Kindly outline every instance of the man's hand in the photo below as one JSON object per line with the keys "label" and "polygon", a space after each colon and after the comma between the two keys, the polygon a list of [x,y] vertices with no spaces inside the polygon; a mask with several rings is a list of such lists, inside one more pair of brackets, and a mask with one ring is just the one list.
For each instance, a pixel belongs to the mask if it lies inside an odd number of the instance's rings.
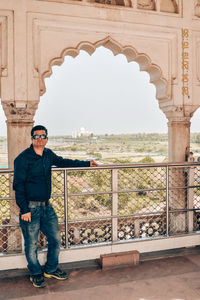
{"label": "man's hand", "polygon": [[98,165],[95,161],[91,160],[90,163],[90,167],[97,167]]}
{"label": "man's hand", "polygon": [[29,213],[23,214],[21,215],[21,219],[28,222],[31,222],[31,212],[27,212]]}

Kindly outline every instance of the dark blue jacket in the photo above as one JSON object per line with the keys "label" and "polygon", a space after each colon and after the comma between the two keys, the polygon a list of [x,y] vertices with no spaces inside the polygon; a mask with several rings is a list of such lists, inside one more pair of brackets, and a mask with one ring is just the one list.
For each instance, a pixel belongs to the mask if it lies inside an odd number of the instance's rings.
{"label": "dark blue jacket", "polygon": [[48,201],[51,196],[51,168],[53,165],[57,167],[90,167],[90,161],[73,160],[69,159],[64,159],[60,156],[57,156],[51,149],[45,148],[42,156],[38,155],[34,150],[32,145],[17,156],[14,162],[14,173],[13,188],[15,191],[15,195],[16,201],[21,213],[24,214],[30,211],[28,207],[29,201]]}

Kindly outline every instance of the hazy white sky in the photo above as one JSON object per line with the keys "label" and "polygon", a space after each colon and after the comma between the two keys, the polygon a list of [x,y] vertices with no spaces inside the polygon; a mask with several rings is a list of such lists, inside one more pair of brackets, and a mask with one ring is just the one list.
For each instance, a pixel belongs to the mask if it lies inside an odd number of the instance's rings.
{"label": "hazy white sky", "polygon": [[[62,66],[58,67],[53,67],[53,73],[50,78],[46,79],[46,93],[42,97],[35,118],[35,124],[43,124],[49,129],[49,135],[68,135],[82,127],[96,134],[103,133],[128,133],[149,132],[167,133],[167,120],[163,112],[159,109],[158,102],[155,97],[155,86],[149,83],[149,75],[145,72],[140,72],[138,64],[133,62],[127,63],[126,57],[122,55],[114,56],[112,52],[107,49],[101,47],[96,50],[92,56],[82,50],[76,58],[67,56]],[[197,111],[192,119],[191,132],[200,132],[200,110]],[[0,110],[0,136],[6,135],[6,130],[5,117],[2,108]]]}

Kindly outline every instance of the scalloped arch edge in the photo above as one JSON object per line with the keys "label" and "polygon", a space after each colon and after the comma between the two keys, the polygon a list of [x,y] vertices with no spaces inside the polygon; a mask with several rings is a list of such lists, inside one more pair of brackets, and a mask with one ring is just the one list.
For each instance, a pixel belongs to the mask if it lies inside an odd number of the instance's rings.
{"label": "scalloped arch edge", "polygon": [[157,65],[152,63],[150,58],[147,54],[143,53],[138,53],[134,47],[130,46],[123,46],[109,36],[104,39],[96,42],[95,43],[91,43],[87,41],[83,41],[78,44],[77,47],[73,48],[69,47],[62,50],[59,56],[50,60],[48,70],[42,73],[40,83],[40,95],[43,95],[46,91],[45,82],[45,78],[50,77],[52,73],[52,67],[55,65],[61,66],[64,61],[65,56],[72,56],[74,59],[80,52],[80,50],[84,50],[90,55],[92,55],[98,47],[102,46],[112,51],[114,55],[122,54],[126,56],[127,62],[133,61],[138,63],[141,71],[146,71],[150,76],[150,82],[155,85],[156,89],[156,97],[158,100],[165,100],[169,102],[170,98],[167,94],[167,84],[168,86],[167,80],[163,77],[161,68]]}

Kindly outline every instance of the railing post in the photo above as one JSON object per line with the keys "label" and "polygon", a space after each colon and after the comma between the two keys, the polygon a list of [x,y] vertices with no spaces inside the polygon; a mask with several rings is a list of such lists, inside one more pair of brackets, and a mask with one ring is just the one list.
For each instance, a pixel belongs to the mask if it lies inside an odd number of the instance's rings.
{"label": "railing post", "polygon": [[135,238],[139,238],[140,236],[140,220],[138,217],[134,222],[134,231],[135,235],[134,233]]}
{"label": "railing post", "polygon": [[166,234],[168,238],[169,235],[169,166],[166,166]]}
{"label": "railing post", "polygon": [[64,173],[64,209],[65,215],[64,213],[65,219],[65,246],[67,250],[68,248],[68,197],[67,180],[67,172],[65,168]]}
{"label": "railing post", "polygon": [[25,252],[24,242],[24,238],[21,230],[21,243],[22,251],[23,255]]}
{"label": "railing post", "polygon": [[[188,172],[188,179],[187,186],[190,186],[188,187],[187,188],[187,209],[193,209],[194,192],[194,188],[191,188],[189,187],[194,185],[194,167],[190,166]],[[188,232],[193,232],[193,222],[194,212],[192,211],[188,211],[187,214],[187,220]],[[188,160],[189,162],[194,161],[193,157],[190,155]]]}
{"label": "railing post", "polygon": [[[117,169],[113,169],[112,172],[112,216],[117,216],[118,214],[118,171]],[[118,238],[118,218],[116,217],[112,217],[112,240],[113,242],[117,242]]]}

